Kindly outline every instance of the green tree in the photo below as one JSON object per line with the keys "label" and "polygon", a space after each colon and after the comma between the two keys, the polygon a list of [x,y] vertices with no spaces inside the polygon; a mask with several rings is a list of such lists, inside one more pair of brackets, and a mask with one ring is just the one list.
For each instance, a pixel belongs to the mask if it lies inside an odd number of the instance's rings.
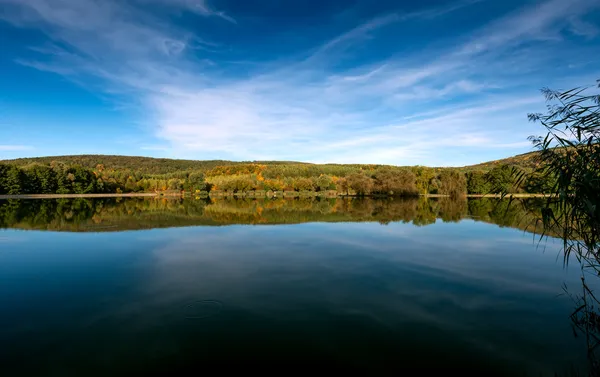
{"label": "green tree", "polygon": [[318,190],[319,191],[327,191],[333,182],[331,177],[327,175],[322,175],[317,178],[315,183]]}
{"label": "green tree", "polygon": [[10,195],[14,195],[23,194],[23,185],[26,179],[26,177],[22,169],[15,166],[11,165],[6,172],[6,175],[4,181],[5,192]]}
{"label": "green tree", "polygon": [[555,184],[556,178],[548,174],[544,174],[538,171],[535,171],[531,173],[526,175],[523,186],[524,190],[528,193],[552,193],[553,188]]}
{"label": "green tree", "polygon": [[494,168],[487,173],[487,179],[490,184],[491,192],[496,193],[515,193],[519,192],[520,183],[519,183],[517,178],[516,178],[519,173],[518,167],[507,165],[505,164]]}
{"label": "green tree", "polygon": [[184,183],[184,190],[191,192],[202,191],[206,189],[206,183],[203,172],[191,172],[188,176]]}
{"label": "green tree", "polygon": [[1,164],[0,162],[0,195],[3,195],[8,193],[8,184],[6,181],[10,167],[9,165]]}
{"label": "green tree", "polygon": [[466,174],[467,184],[467,190],[468,194],[487,194],[491,192],[491,183],[486,173],[481,171],[474,171]]}
{"label": "green tree", "polygon": [[418,166],[410,168],[415,175],[416,179],[416,186],[418,193],[422,194],[426,194],[431,193],[431,189],[430,184],[434,178],[436,178],[437,174],[434,169],[422,166]]}
{"label": "green tree", "polygon": [[35,165],[29,169],[30,181],[35,182],[35,186],[31,193],[42,194],[51,194],[56,192],[58,186],[56,173],[50,166],[44,165]]}

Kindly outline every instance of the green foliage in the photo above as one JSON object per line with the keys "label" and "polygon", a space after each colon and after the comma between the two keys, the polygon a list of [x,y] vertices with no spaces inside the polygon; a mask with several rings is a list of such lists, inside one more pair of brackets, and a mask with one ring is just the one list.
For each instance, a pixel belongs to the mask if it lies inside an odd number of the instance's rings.
{"label": "green foliage", "polygon": [[330,176],[325,175],[321,175],[315,180],[315,184],[318,191],[327,191],[333,182]]}
{"label": "green foliage", "polygon": [[491,193],[518,193],[520,190],[520,184],[515,177],[520,174],[524,174],[517,166],[501,165],[494,168],[487,173],[487,179],[490,184]]}
{"label": "green foliage", "polygon": [[[600,258],[598,254],[600,239],[600,94],[585,95],[586,88],[577,88],[564,92],[560,92],[544,89],[543,92],[549,104],[547,114],[529,114],[530,121],[542,123],[547,132],[546,137],[532,137],[533,144],[539,151],[540,167],[535,171],[539,176],[553,183],[552,192],[556,195],[548,199],[548,206],[544,218],[544,223],[560,226],[563,232],[563,239],[568,251],[576,249],[581,257],[590,258],[594,266],[600,266]],[[553,211],[550,204],[556,204],[561,211]],[[582,242],[573,242],[578,239]],[[578,251],[585,250],[583,254]]]}
{"label": "green foliage", "polygon": [[183,190],[194,193],[197,191],[203,191],[207,189],[207,184],[205,180],[203,172],[191,172],[188,176],[184,183]]}
{"label": "green foliage", "polygon": [[486,173],[481,171],[473,171],[466,174],[467,184],[467,190],[468,194],[486,194],[491,193],[491,183]]}
{"label": "green foliage", "polygon": [[16,195],[26,193],[27,184],[26,181],[26,176],[22,170],[14,166],[10,166],[6,173],[4,180],[4,187],[3,191],[10,195]]}
{"label": "green foliage", "polygon": [[53,163],[61,163],[65,165],[72,166],[77,165],[92,170],[96,169],[100,164],[105,171],[127,170],[143,174],[156,175],[169,174],[184,171],[206,171],[218,166],[231,165],[235,162],[217,160],[205,161],[182,160],[158,158],[123,156],[99,155],[78,155],[76,156],[61,156],[30,158],[25,158],[7,161],[6,162],[21,167],[25,167],[34,163],[44,165],[49,165]]}
{"label": "green foliage", "polygon": [[6,180],[8,175],[8,172],[11,167],[9,165],[1,164],[0,162],[0,195],[3,195],[8,194],[7,188],[7,184]]}
{"label": "green foliage", "polygon": [[550,194],[556,184],[556,178],[551,174],[543,173],[539,171],[534,171],[534,172],[527,174],[524,180],[523,186],[524,190],[528,193],[546,193]]}
{"label": "green foliage", "polygon": [[422,166],[416,166],[411,168],[416,178],[416,188],[419,194],[423,194],[438,193],[436,192],[431,192],[435,189],[432,185],[432,181],[437,178],[437,173],[435,169]]}

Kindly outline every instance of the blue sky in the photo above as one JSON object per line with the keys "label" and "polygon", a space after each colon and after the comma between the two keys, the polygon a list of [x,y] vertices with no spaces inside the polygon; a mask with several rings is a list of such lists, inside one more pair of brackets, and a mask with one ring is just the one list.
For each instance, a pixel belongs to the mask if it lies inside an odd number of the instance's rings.
{"label": "blue sky", "polygon": [[0,0],[0,158],[71,154],[117,154],[199,159],[272,160],[410,165],[460,166],[500,158],[531,150],[527,136],[543,133],[540,126],[527,122],[526,113],[545,109],[539,89],[546,86],[558,89],[593,84],[600,76],[600,0],[426,0],[418,2],[394,0],[247,1],[215,0]]}

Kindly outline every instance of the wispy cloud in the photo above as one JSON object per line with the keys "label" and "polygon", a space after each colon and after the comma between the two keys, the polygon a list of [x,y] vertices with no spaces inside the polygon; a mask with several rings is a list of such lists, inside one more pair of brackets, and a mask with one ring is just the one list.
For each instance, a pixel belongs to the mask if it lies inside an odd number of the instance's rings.
{"label": "wispy cloud", "polygon": [[157,151],[169,151],[170,149],[169,147],[165,146],[142,146],[141,145],[140,150]]}
{"label": "wispy cloud", "polygon": [[[298,51],[296,60],[279,63],[277,59],[260,63],[243,74],[218,63],[229,50],[216,35],[210,40],[201,38],[189,28],[175,24],[146,10],[149,3],[167,8],[172,12],[189,12],[202,20],[215,19],[243,34],[243,23],[235,24],[234,16],[214,8],[204,0],[140,0],[124,1],[62,0],[0,0],[5,9],[0,16],[15,26],[40,29],[49,36],[48,45],[34,47],[40,59],[18,59],[21,64],[62,75],[106,93],[124,95],[144,108],[147,115],[145,121],[168,147],[160,150],[178,157],[212,157],[242,159],[291,159],[340,162],[368,162],[455,165],[478,161],[478,157],[467,157],[464,153],[481,154],[493,150],[523,151],[526,137],[535,131],[526,121],[525,114],[541,105],[541,98],[536,95],[537,88],[552,84],[551,76],[558,64],[556,51],[561,48],[580,53],[592,51],[590,46],[572,47],[563,31],[593,39],[595,24],[583,19],[586,13],[600,5],[599,0],[541,1],[513,11],[464,34],[442,35],[433,43],[400,53],[387,43],[388,55],[375,61],[356,59],[348,64],[341,64],[350,56],[360,58],[362,48],[376,42],[387,31],[402,35],[406,23],[424,28],[471,7],[482,7],[484,2],[474,1],[453,2],[442,7],[409,13],[390,13],[374,18],[306,51]],[[564,61],[565,70],[573,61]]]}
{"label": "wispy cloud", "polygon": [[31,146],[23,145],[0,145],[0,151],[24,151],[31,150],[35,149]]}

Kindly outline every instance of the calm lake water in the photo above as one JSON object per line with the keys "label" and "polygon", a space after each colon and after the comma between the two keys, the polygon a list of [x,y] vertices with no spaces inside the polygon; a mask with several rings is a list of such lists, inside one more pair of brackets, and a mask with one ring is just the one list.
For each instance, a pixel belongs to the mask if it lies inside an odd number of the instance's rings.
{"label": "calm lake water", "polygon": [[574,336],[569,319],[574,303],[563,292],[563,283],[577,291],[580,271],[575,264],[564,269],[558,240],[549,239],[540,243],[528,229],[532,218],[518,203],[494,200],[453,201],[449,200],[275,200],[265,201],[222,199],[216,201],[139,199],[115,200],[77,200],[0,201],[0,373],[4,376],[103,376],[162,375],[188,371],[192,375],[225,373],[241,366],[274,373],[334,371],[393,376],[409,371],[455,373],[474,375],[551,375],[586,365],[584,341]]}

